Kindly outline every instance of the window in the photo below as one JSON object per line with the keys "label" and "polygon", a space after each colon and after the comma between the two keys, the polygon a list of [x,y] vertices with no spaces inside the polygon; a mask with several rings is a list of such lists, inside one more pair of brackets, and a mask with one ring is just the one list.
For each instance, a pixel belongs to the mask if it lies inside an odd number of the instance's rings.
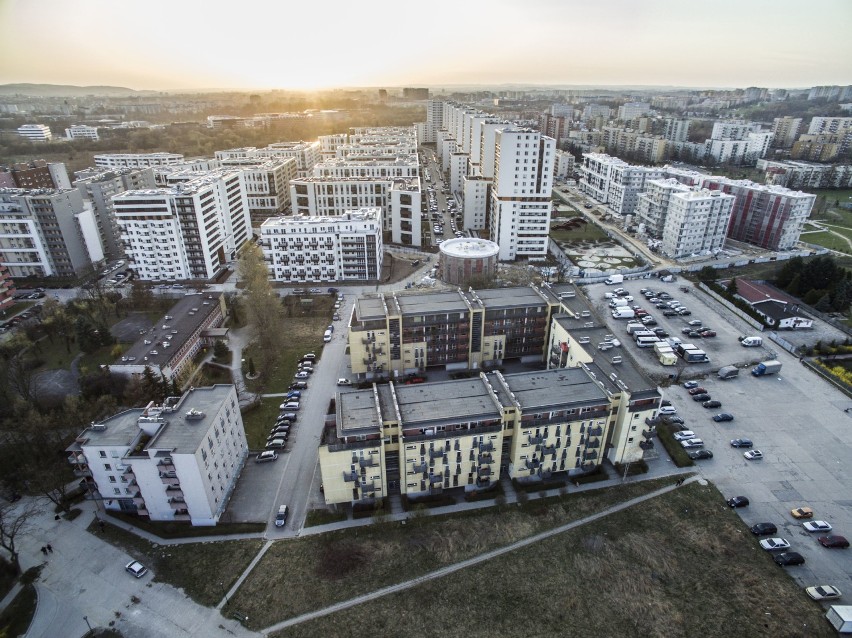
{"label": "window", "polygon": [[121,492],[120,488],[114,488],[114,495],[120,495],[121,493]]}
{"label": "window", "polygon": [[100,450],[99,453],[100,458],[106,458],[107,456],[107,455],[106,451],[102,450]]}
{"label": "window", "polygon": [[111,464],[104,464],[104,469],[107,471],[111,471]]}

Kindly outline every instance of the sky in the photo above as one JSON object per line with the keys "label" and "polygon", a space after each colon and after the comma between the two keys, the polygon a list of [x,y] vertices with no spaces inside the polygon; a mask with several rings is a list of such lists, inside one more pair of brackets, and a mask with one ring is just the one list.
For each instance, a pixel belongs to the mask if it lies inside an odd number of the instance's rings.
{"label": "sky", "polygon": [[0,0],[0,82],[122,86],[137,89],[167,90],[209,88],[260,89],[316,89],[323,88],[529,84],[552,85],[664,85],[698,87],[806,87],[825,84],[852,85],[852,0],[429,0],[135,0]]}

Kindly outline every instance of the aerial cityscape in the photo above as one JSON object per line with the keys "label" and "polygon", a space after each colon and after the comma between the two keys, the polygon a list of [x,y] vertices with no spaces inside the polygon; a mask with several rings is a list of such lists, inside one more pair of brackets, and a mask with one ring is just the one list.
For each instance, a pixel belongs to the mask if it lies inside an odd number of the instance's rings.
{"label": "aerial cityscape", "polygon": [[852,4],[839,0],[762,3],[652,1],[437,3],[416,9],[384,0],[296,7],[287,3],[27,2],[13,0],[0,6],[0,636],[128,638],[302,636],[528,635],[775,637],[852,635],[852,74]]}

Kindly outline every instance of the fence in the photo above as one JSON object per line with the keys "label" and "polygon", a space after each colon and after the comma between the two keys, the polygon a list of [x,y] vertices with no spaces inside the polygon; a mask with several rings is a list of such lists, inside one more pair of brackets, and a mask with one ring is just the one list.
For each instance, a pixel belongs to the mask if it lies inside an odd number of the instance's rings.
{"label": "fence", "polygon": [[768,335],[770,339],[792,354],[798,356],[797,350],[797,346],[793,344],[779,336],[777,332],[769,332]]}
{"label": "fence", "polygon": [[764,330],[763,324],[752,317],[708,287],[705,283],[699,282],[698,287],[706,293],[724,306],[751,326],[760,331]]}

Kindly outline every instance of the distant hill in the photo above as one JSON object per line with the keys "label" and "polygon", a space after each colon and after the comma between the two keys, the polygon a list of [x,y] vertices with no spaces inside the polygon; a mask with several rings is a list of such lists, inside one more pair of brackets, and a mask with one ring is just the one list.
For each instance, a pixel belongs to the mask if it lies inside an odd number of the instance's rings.
{"label": "distant hill", "polygon": [[104,86],[84,86],[20,83],[0,85],[0,96],[8,96],[19,95],[35,97],[83,97],[91,95],[113,96],[148,95],[156,92],[150,91],[137,91],[126,87]]}

